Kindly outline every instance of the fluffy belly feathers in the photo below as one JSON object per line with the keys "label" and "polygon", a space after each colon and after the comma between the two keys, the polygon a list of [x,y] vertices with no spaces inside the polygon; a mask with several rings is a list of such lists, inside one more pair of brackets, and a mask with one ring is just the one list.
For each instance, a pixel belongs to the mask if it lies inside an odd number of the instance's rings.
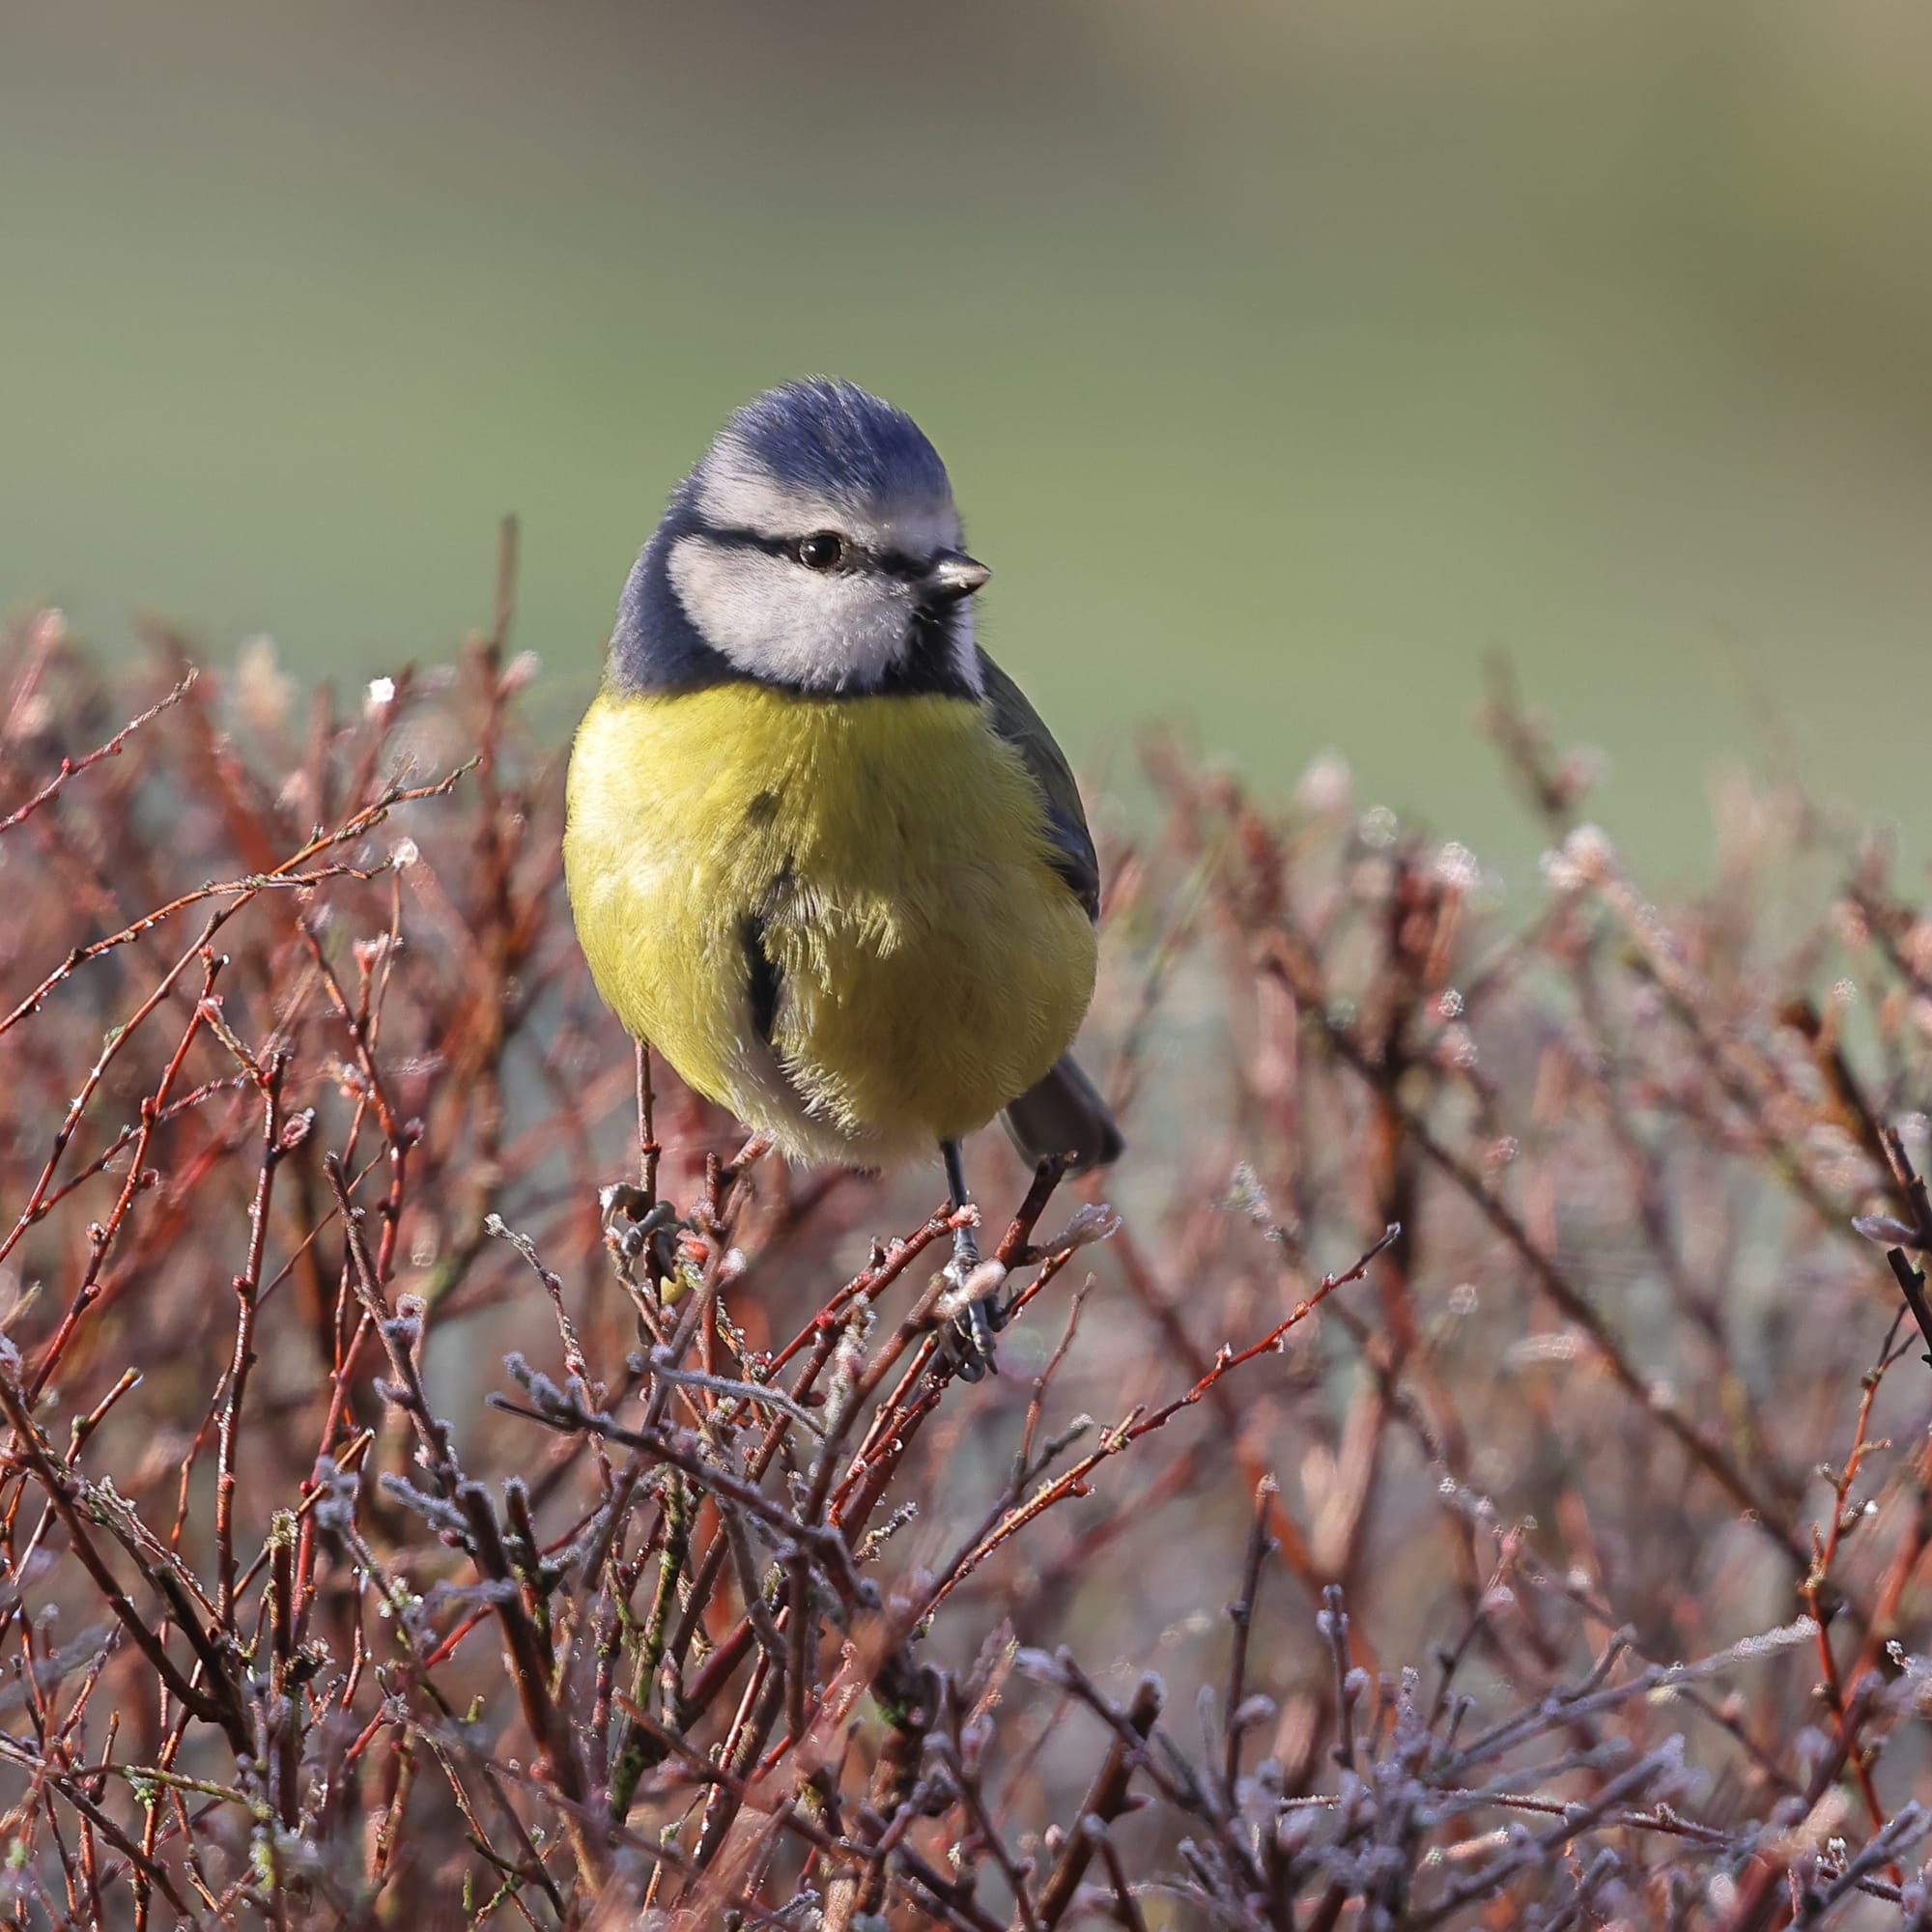
{"label": "fluffy belly feathers", "polygon": [[944,696],[806,698],[746,682],[669,696],[598,698],[573,749],[565,868],[580,936],[600,991],[628,1028],[664,1054],[687,1081],[800,1157],[871,1164],[931,1151],[934,1141],[971,1132],[1039,1079],[1071,1042],[1093,991],[1096,942],[1084,911],[1052,867],[1039,798],[1017,753],[988,729],[977,703]]}

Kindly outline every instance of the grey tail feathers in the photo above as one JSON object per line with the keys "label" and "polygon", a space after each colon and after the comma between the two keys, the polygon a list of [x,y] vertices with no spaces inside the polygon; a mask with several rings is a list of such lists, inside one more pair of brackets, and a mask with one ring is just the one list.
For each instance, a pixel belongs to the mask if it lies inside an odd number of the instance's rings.
{"label": "grey tail feathers", "polygon": [[1024,1158],[1035,1164],[1053,1154],[1071,1155],[1068,1172],[1076,1174],[1111,1164],[1122,1154],[1125,1145],[1122,1132],[1094,1086],[1070,1055],[1064,1056],[1038,1083],[1009,1105],[1000,1117],[1010,1140]]}

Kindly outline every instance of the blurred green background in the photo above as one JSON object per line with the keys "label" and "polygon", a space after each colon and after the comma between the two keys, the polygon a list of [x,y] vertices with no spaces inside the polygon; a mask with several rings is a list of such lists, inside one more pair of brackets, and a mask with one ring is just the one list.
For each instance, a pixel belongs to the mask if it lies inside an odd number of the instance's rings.
{"label": "blurred green background", "polygon": [[1465,722],[1484,652],[1505,646],[1562,731],[1606,748],[1614,778],[1598,808],[1639,859],[1690,870],[1708,849],[1706,775],[1727,750],[1793,758],[1826,791],[1930,844],[1922,748],[1932,684],[1932,14],[1882,4],[1358,0],[1005,0],[981,6],[441,4],[8,0],[0,30],[0,605],[53,598],[88,636],[126,648],[136,606],[188,624],[219,660],[264,630],[292,668],[355,680],[404,658],[436,658],[487,611],[497,516],[517,510],[526,537],[518,641],[540,652],[558,727],[587,694],[620,581],[669,488],[726,410],[762,385],[814,369],[848,374],[910,408],[950,461],[977,548],[998,569],[983,630],[1090,769],[1122,768],[1137,720],[1179,713],[1267,787],[1284,788],[1322,746],[1346,751],[1364,791],[1515,865],[1534,849]]}

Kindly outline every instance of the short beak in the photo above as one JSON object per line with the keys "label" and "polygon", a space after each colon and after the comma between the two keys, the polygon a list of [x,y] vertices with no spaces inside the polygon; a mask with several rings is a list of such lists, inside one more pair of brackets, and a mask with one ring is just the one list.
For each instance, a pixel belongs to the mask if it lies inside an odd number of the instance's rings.
{"label": "short beak", "polygon": [[956,602],[977,592],[990,578],[992,571],[985,565],[962,552],[942,552],[930,561],[920,584],[928,600],[943,603]]}

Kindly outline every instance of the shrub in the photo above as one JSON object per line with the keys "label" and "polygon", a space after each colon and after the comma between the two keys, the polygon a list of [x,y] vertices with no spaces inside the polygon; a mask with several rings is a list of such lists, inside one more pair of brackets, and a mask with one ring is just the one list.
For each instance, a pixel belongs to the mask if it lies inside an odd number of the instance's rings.
{"label": "shrub", "polygon": [[558,885],[559,753],[522,724],[500,623],[451,669],[377,681],[355,706],[292,687],[259,650],[217,678],[163,636],[141,667],[109,675],[42,612],[0,648],[0,1787],[11,1924],[321,1923],[1239,1927],[1932,1922],[1920,1862],[1932,1468],[1921,1339],[1900,1298],[1932,1234],[1922,1184],[1932,925],[1902,902],[1878,844],[1857,845],[1789,787],[1732,783],[1711,882],[1672,906],[1649,897],[1579,814],[1589,777],[1501,690],[1484,716],[1551,848],[1533,905],[1510,905],[1474,857],[1357,803],[1333,760],[1277,808],[1155,744],[1145,837],[1113,840],[1099,1036],[1135,1148],[1110,1180],[1125,1221],[986,1144],[972,1152],[1014,1307],[998,1381],[958,1383],[943,1350],[937,1177],[787,1173],[626,1044],[588,988]]}

